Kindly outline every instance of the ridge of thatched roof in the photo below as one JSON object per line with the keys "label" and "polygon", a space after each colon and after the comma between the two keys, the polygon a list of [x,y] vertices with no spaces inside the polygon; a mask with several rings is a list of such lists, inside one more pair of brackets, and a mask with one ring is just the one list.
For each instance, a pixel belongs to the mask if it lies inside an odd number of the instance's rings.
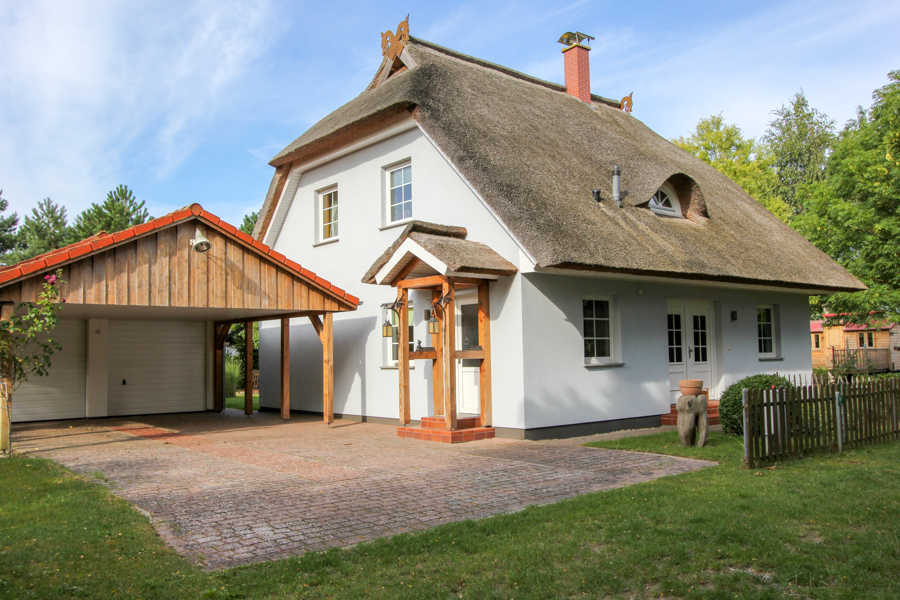
{"label": "ridge of thatched roof", "polygon": [[[575,269],[831,291],[857,291],[866,287],[812,244],[784,224],[725,175],[655,133],[637,119],[596,96],[590,105],[571,97],[560,86],[412,38],[405,48],[418,64],[369,89],[318,122],[276,156],[270,164],[281,169],[344,143],[370,128],[409,112],[479,195],[487,203],[541,268]],[[689,219],[659,217],[647,208],[648,199],[666,182],[677,189]],[[258,235],[266,230],[278,199],[271,190],[261,211]],[[611,201],[612,171],[617,164],[621,169],[622,209]],[[602,202],[592,200],[591,190],[600,189]]]}

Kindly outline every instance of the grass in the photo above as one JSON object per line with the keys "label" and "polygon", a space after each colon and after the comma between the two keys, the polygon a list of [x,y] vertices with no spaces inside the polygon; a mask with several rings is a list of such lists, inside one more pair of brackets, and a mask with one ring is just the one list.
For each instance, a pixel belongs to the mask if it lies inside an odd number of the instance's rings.
{"label": "grass", "polygon": [[606,447],[667,453],[721,461],[720,466],[479,521],[458,523],[337,550],[206,574],[187,564],[161,542],[145,519],[98,482],[77,477],[48,460],[22,458],[0,461],[0,598],[404,598],[861,598],[900,598],[900,523],[900,444],[790,462],[772,469],[749,470],[742,466],[739,440],[715,433],[705,449],[682,449],[674,433],[602,443]]}
{"label": "grass", "polygon": [[[230,408],[242,410],[244,409],[245,398],[243,394],[238,396],[229,397],[225,399],[225,404],[226,408]],[[253,397],[253,410],[259,410],[259,395],[255,394]]]}

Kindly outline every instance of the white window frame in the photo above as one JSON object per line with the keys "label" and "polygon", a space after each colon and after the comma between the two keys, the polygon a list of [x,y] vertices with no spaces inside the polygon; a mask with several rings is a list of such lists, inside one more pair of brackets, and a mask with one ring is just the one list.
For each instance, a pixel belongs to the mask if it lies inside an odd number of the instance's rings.
{"label": "white window frame", "polygon": [[[337,234],[330,237],[325,237],[324,205],[325,197],[332,193],[337,194],[337,202],[336,206],[339,210],[340,204],[340,198],[339,189],[337,184],[333,184],[315,191],[315,210],[316,212],[314,220],[316,230],[314,239],[316,245],[335,242],[339,240],[339,227]],[[337,220],[332,223],[336,226],[339,224],[339,216]]]}
{"label": "white window frame", "polygon": [[816,333],[814,334],[813,335],[813,348],[817,350],[821,349],[821,334],[817,333]]}
{"label": "white window frame", "polygon": [[[585,366],[621,365],[620,333],[619,326],[620,321],[615,296],[609,295],[602,295],[590,294],[583,295],[579,304],[579,320],[580,326],[579,335],[581,342],[581,354]],[[604,339],[596,336],[590,338],[585,336],[586,322],[589,318],[584,316],[584,305],[585,301],[604,301],[608,303],[608,316],[609,356],[603,357],[590,357],[584,356],[585,350],[584,346],[587,339]]]}
{"label": "white window frame", "polygon": [[[411,170],[412,164],[411,158],[408,158],[383,167],[383,227],[391,227],[412,221],[414,217],[413,211],[415,207],[415,192],[413,188],[411,199],[409,201],[411,205],[411,215],[397,220],[392,220],[392,197],[391,174],[396,171],[409,167]],[[414,186],[414,182],[411,175],[409,185]]]}
{"label": "white window frame", "polygon": [[[777,359],[781,357],[780,324],[779,306],[776,304],[757,304],[757,319],[756,323],[757,331],[756,342],[758,355],[760,360],[771,359]],[[760,333],[760,326],[763,322],[760,321],[759,311],[769,309],[771,333],[771,338],[764,338]],[[764,352],[760,350],[760,341],[764,339],[771,339],[771,352]]]}
{"label": "white window frame", "polygon": [[[660,216],[675,218],[683,218],[680,201],[673,188],[667,184],[663,184],[651,198],[648,206],[654,213]],[[669,199],[673,206],[671,209],[654,203],[655,195],[661,192],[664,193]]]}
{"label": "white window frame", "polygon": [[[386,318],[385,312],[390,316],[390,320],[394,333],[391,338],[383,338],[383,357],[382,368],[399,368],[399,360],[394,358],[394,348],[399,346],[399,340],[396,344],[394,341],[397,335],[396,331],[399,326],[399,317],[397,313],[389,309],[382,309],[382,316],[379,322],[381,326]],[[414,326],[414,318],[413,301],[408,301],[409,321],[408,326],[410,331],[409,338],[409,342],[411,349],[415,347]],[[414,364],[414,360],[410,358],[409,362],[411,369]]]}

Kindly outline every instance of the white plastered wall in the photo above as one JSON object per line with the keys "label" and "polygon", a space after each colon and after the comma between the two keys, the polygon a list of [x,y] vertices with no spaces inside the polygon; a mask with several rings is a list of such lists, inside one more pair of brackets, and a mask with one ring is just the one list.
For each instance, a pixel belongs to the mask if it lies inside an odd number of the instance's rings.
{"label": "white plastered wall", "polygon": [[[397,419],[399,409],[397,369],[385,367],[381,304],[396,300],[396,289],[360,283],[361,278],[378,257],[397,239],[405,223],[383,229],[384,167],[409,159],[413,167],[413,218],[441,224],[465,226],[469,239],[487,244],[522,270],[531,270],[531,264],[513,238],[419,128],[414,128],[303,173],[274,248],[363,300],[358,311],[334,316],[334,412]],[[519,276],[491,283],[493,402],[494,424],[501,427],[523,428],[522,318]],[[291,407],[295,410],[321,411],[321,345],[311,326],[301,319],[292,320],[291,343]],[[278,408],[280,399],[279,323],[262,323],[260,330],[260,385],[261,407]],[[339,195],[339,241],[315,245],[315,191],[337,184]],[[431,361],[415,361],[411,376],[411,415],[414,420],[431,414]],[[425,293],[411,292],[414,309],[414,340],[430,345],[423,313],[429,299]]]}
{"label": "white plastered wall", "polygon": [[[527,428],[534,428],[642,417],[668,413],[670,404],[667,347],[667,301],[671,299],[712,301],[714,310],[716,379],[715,386],[719,392],[738,379],[755,373],[810,374],[811,368],[808,296],[761,290],[730,289],[551,274],[532,273],[522,277],[524,314],[525,418]],[[582,299],[591,295],[613,295],[618,313],[622,366],[586,367],[583,360]],[[777,304],[780,321],[781,358],[774,361],[760,361],[757,349],[756,308],[758,304]],[[731,321],[731,311],[737,311],[737,321]]]}

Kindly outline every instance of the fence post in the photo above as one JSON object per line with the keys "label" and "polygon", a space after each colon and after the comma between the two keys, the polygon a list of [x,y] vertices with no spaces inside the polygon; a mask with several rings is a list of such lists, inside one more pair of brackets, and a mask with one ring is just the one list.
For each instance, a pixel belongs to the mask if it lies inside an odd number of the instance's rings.
{"label": "fence post", "polygon": [[843,437],[842,424],[843,426],[843,416],[842,412],[843,402],[843,397],[841,391],[836,391],[835,396],[837,440],[839,453],[842,453]]}
{"label": "fence post", "polygon": [[743,388],[742,393],[743,423],[744,451],[744,459],[745,463],[749,463],[749,430],[748,407],[748,390]]}

